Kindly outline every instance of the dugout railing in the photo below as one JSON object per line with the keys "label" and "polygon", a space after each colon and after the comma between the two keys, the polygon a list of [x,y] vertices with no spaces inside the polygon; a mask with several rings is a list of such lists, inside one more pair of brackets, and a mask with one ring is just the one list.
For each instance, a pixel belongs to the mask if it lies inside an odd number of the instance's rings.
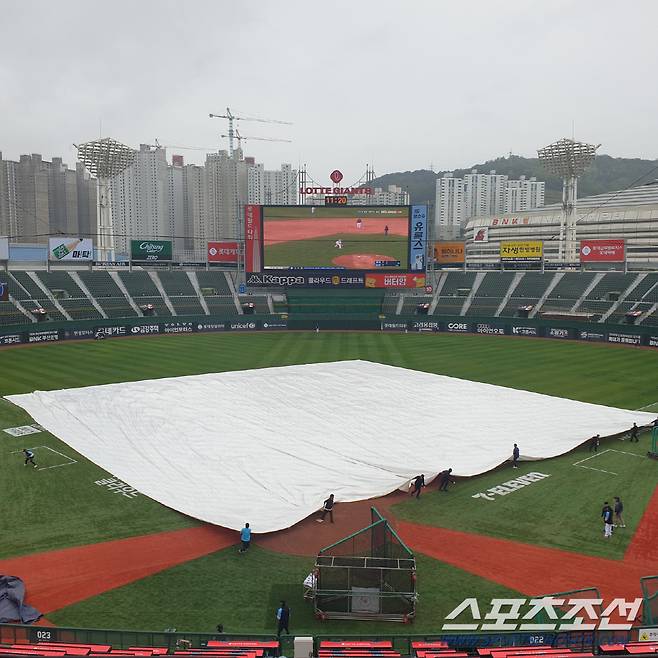
{"label": "dugout railing", "polygon": [[[393,634],[389,633],[356,635],[330,633],[314,636],[315,656],[321,641],[390,641],[393,648],[403,656],[413,655],[412,641],[445,641],[452,648],[471,652],[477,648],[540,645],[551,645],[552,647],[599,653],[599,646],[603,644],[621,644],[638,641],[641,629],[637,627],[626,631],[519,632],[515,631],[460,633],[445,633]],[[50,642],[109,644],[116,649],[126,649],[131,646],[167,647],[173,651],[178,640],[188,640],[192,647],[204,647],[209,640],[277,640],[276,634],[247,633],[211,633],[185,632],[172,629],[165,631],[148,631],[41,626],[14,624],[0,624],[0,644],[10,644]],[[281,636],[280,655],[293,656],[294,627],[292,636]],[[658,626],[642,626],[642,631],[653,630],[658,633]],[[308,636],[313,634],[299,632],[298,635]],[[327,622],[328,631],[332,622]]]}

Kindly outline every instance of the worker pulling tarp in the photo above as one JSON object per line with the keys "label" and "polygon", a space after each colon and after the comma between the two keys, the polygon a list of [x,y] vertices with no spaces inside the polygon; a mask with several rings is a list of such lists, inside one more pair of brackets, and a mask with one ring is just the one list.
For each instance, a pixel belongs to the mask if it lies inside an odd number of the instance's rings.
{"label": "worker pulling tarp", "polygon": [[12,623],[19,622],[25,624],[29,624],[34,622],[41,618],[42,614],[32,607],[28,605],[24,604],[25,592],[25,586],[23,581],[19,577],[0,575],[0,623]]}

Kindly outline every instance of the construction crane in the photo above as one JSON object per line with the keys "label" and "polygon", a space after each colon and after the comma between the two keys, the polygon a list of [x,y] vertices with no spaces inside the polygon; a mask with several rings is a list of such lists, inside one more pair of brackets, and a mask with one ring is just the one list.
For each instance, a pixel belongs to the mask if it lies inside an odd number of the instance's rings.
{"label": "construction crane", "polygon": [[226,113],[222,115],[210,113],[209,118],[220,118],[227,119],[229,124],[228,132],[229,148],[229,155],[232,157],[234,149],[234,141],[236,134],[234,126],[234,121],[251,121],[263,123],[268,123],[284,125],[293,125],[290,122],[277,120],[267,119],[245,116],[235,116],[227,106]]}
{"label": "construction crane", "polygon": [[[293,141],[288,139],[270,138],[264,137],[246,136],[242,136],[237,128],[234,131],[234,138],[237,140],[239,148],[241,148],[241,141],[250,141],[254,140],[258,141],[279,142],[291,143]],[[223,134],[219,137],[231,139],[230,135],[226,134]]]}

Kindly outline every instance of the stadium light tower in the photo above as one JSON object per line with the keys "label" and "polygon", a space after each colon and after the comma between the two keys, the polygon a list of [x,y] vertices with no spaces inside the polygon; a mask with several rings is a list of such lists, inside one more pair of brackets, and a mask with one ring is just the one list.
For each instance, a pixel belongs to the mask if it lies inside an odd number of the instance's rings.
{"label": "stadium light tower", "polygon": [[564,138],[538,150],[538,157],[547,171],[562,178],[563,182],[562,208],[563,212],[560,225],[559,248],[559,261],[565,264],[572,264],[576,262],[577,247],[576,228],[577,179],[592,162],[600,145],[593,145],[575,141],[571,139]]}
{"label": "stadium light tower", "polygon": [[104,138],[94,141],[88,142],[75,146],[78,152],[78,159],[82,162],[92,175],[96,176],[98,183],[98,248],[102,260],[112,260],[114,249],[113,225],[110,198],[109,180],[125,170],[134,162],[137,151],[111,138]]}

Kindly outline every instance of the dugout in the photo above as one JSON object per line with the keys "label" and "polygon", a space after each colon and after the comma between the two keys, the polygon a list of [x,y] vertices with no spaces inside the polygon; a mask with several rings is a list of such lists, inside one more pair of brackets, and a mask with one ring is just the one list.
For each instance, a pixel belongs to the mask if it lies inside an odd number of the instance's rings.
{"label": "dugout", "polygon": [[314,595],[314,611],[319,619],[338,619],[375,620],[409,622],[415,617],[416,599],[416,565],[414,555],[398,536],[388,522],[375,508],[371,508],[371,525],[321,550],[316,557],[315,570],[317,580]]}

